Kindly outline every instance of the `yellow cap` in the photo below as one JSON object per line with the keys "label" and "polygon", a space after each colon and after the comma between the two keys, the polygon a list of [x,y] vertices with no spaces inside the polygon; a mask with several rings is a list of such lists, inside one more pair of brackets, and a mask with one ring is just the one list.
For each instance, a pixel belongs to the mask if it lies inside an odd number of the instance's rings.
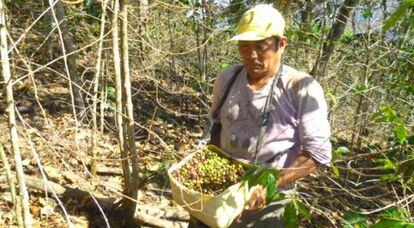
{"label": "yellow cap", "polygon": [[274,36],[283,36],[285,25],[285,21],[283,17],[279,11],[269,5],[259,5],[247,11],[246,11],[240,20],[237,25],[236,31],[236,35],[228,41],[253,41],[265,39]]}

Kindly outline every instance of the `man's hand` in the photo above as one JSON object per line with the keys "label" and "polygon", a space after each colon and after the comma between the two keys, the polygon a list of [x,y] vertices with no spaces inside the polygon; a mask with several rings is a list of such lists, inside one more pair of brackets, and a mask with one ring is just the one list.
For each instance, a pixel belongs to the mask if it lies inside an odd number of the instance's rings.
{"label": "man's hand", "polygon": [[246,211],[250,211],[253,212],[261,209],[265,206],[266,202],[266,189],[262,187],[264,186],[258,185],[257,187],[252,194],[245,208]]}
{"label": "man's hand", "polygon": [[[244,209],[244,211],[250,212],[254,212],[259,210],[263,208],[265,206],[266,202],[266,189],[264,188],[260,185],[258,185],[252,194]],[[243,212],[242,212],[233,220],[238,221],[242,218]]]}

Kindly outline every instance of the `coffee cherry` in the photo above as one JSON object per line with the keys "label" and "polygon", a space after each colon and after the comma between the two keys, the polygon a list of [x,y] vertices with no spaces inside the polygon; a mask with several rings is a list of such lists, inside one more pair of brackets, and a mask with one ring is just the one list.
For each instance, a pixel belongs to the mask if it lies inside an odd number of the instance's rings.
{"label": "coffee cherry", "polygon": [[196,152],[193,158],[183,165],[180,169],[176,170],[173,174],[185,187],[198,191],[200,191],[205,194],[215,195],[219,194],[232,185],[240,182],[242,177],[246,170],[246,168],[242,165],[233,161],[222,155],[206,149]]}

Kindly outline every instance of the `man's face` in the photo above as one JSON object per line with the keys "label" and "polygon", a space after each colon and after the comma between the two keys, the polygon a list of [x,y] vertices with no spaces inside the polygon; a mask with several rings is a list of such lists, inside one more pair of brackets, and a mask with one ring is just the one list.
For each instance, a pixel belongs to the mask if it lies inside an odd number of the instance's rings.
{"label": "man's face", "polygon": [[239,52],[242,59],[245,67],[250,76],[261,79],[260,78],[268,76],[276,73],[276,68],[281,59],[281,55],[283,52],[286,45],[287,39],[283,37],[279,39],[279,43],[277,45],[277,40],[273,37],[271,37],[266,39],[257,41],[239,41]]}

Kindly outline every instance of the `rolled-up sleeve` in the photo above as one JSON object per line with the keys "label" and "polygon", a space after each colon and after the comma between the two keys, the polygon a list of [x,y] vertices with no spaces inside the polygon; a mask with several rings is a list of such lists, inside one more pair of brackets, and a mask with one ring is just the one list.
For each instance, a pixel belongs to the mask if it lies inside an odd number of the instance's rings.
{"label": "rolled-up sleeve", "polygon": [[332,148],[330,141],[330,134],[331,136],[330,126],[327,115],[328,111],[327,104],[325,99],[323,90],[319,83],[310,76],[305,76],[300,79],[295,86],[297,107],[299,136],[302,147],[302,152],[307,154],[321,164],[327,164],[331,162],[332,156],[331,152]]}

